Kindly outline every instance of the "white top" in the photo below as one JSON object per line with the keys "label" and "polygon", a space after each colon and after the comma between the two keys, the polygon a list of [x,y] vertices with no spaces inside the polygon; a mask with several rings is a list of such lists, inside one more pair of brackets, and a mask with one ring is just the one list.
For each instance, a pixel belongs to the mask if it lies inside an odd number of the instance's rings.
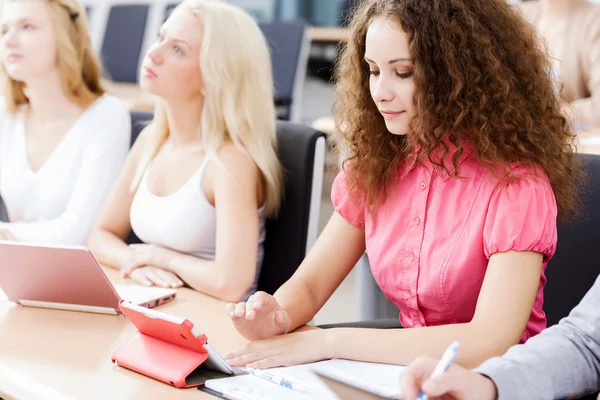
{"label": "white top", "polygon": [[[216,209],[207,199],[203,189],[203,179],[208,160],[207,158],[195,173],[174,193],[167,196],[157,196],[148,189],[148,178],[150,167],[146,169],[132,202],[130,213],[130,221],[132,229],[138,238],[145,243],[154,244],[206,260],[214,260],[216,256]],[[259,226],[259,237],[257,259],[257,266],[254,285],[244,298],[248,298],[256,289],[263,259],[263,244],[266,236],[264,206],[258,210]]]}
{"label": "white top", "polygon": [[14,117],[6,114],[3,100],[0,104],[0,194],[7,210],[10,223],[0,223],[0,228],[8,229],[18,240],[57,244],[85,244],[104,202],[117,178],[129,151],[131,131],[130,115],[126,107],[114,96],[103,95],[84,111],[61,140],[37,173],[31,169],[26,146],[25,117],[27,106],[23,106]]}

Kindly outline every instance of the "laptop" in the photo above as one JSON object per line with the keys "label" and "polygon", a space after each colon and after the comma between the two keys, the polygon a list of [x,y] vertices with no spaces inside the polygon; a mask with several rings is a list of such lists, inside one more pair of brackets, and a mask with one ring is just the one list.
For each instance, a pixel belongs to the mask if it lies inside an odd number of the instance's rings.
{"label": "laptop", "polygon": [[153,308],[176,298],[176,290],[132,285],[113,285],[88,247],[79,246],[40,245],[36,244],[6,241],[0,243],[0,287],[10,301],[26,306],[89,312],[117,315],[121,313],[118,307],[119,300],[124,299],[142,307]]}

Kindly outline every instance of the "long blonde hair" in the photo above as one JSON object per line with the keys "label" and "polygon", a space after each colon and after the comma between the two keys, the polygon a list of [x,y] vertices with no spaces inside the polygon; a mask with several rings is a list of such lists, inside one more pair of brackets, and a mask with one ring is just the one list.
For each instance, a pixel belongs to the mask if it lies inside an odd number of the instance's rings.
{"label": "long blonde hair", "polygon": [[[74,103],[81,107],[86,108],[105,92],[100,82],[102,70],[98,58],[94,55],[90,40],[85,9],[79,0],[46,0],[56,37],[57,53],[57,60],[64,92]],[[19,106],[29,102],[24,92],[25,83],[13,80],[0,66],[0,78],[6,105],[6,113],[15,114]],[[3,0],[7,2],[20,0]]]}
{"label": "long blonde hair", "polygon": [[[200,66],[204,87],[204,100],[199,131],[207,157],[222,167],[217,155],[218,150],[225,141],[229,140],[249,155],[260,171],[264,185],[264,204],[266,213],[271,216],[277,213],[280,205],[282,186],[281,170],[276,151],[275,115],[272,70],[268,45],[258,26],[249,15],[237,7],[214,0],[185,0],[178,7],[189,11],[199,19],[203,27],[203,37],[200,55]],[[150,135],[130,189],[136,189],[147,167],[169,136],[169,128],[165,108],[160,99],[156,104],[153,122],[148,127]]]}

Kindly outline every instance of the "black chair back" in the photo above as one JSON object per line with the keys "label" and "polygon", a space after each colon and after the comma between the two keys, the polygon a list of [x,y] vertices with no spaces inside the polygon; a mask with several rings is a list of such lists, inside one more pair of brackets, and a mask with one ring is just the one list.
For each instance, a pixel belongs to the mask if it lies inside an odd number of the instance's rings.
{"label": "black chair back", "polygon": [[546,270],[547,282],[544,292],[544,308],[548,321],[548,326],[556,324],[572,310],[580,301],[591,287],[600,273],[600,155],[579,154],[579,157],[585,168],[588,180],[586,187],[581,190],[582,210],[581,215],[569,223],[559,223],[558,230],[558,241],[556,253],[549,262]]}
{"label": "black chair back", "polygon": [[101,53],[104,66],[109,78],[117,82],[128,82],[133,83],[137,82],[138,70],[138,66],[144,39],[150,5],[146,4],[128,4],[126,5],[113,5],[110,10],[104,36]]}
{"label": "black chair back", "polygon": [[[153,112],[131,111],[131,145],[132,147],[139,135],[146,125],[151,122],[153,118]],[[141,243],[141,241],[132,230],[125,240],[127,244]]]}
{"label": "black chair back", "polygon": [[294,115],[294,108],[300,104],[300,92],[307,66],[309,46],[307,35],[307,26],[300,22],[271,22],[269,23],[258,23],[268,43],[271,55],[275,94],[275,104],[282,110],[278,114],[279,118],[284,120],[297,119],[298,115]]}
{"label": "black chair back", "polygon": [[[318,154],[324,152],[325,138],[324,134],[307,126],[281,121],[277,122],[277,136],[279,157],[284,173],[284,190],[282,206],[278,218],[267,221],[267,235],[264,248],[264,259],[258,285],[258,289],[272,294],[292,276],[304,258],[311,235],[317,234],[310,229],[317,229],[313,223],[311,227],[311,219],[318,219],[318,208],[311,207],[314,197],[318,196],[320,202],[324,161]],[[321,171],[319,175],[315,176],[314,170]]]}

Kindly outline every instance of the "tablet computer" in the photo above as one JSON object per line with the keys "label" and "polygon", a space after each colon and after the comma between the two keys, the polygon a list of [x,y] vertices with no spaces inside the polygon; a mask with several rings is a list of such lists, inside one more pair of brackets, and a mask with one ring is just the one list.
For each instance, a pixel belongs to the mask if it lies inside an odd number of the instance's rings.
{"label": "tablet computer", "polygon": [[176,298],[176,290],[132,285],[113,285],[90,250],[84,246],[70,246],[48,245],[6,241],[0,243],[0,286],[9,300],[24,306],[114,314],[120,314],[118,304],[121,298],[142,306],[151,308]]}

